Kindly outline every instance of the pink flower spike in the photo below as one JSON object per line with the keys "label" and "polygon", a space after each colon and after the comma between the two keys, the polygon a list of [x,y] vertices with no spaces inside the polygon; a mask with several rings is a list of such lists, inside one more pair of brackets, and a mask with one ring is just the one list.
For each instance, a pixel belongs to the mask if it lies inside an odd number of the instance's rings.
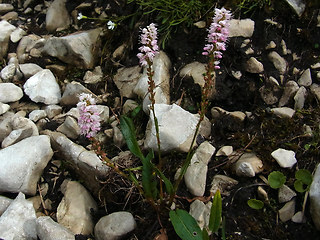
{"label": "pink flower spike", "polygon": [[151,23],[150,25],[145,28],[142,29],[142,33],[140,37],[140,41],[142,45],[139,49],[140,53],[137,54],[141,66],[146,66],[151,63],[152,63],[154,58],[159,52],[159,48],[157,44],[157,29],[155,24]]}
{"label": "pink flower spike", "polygon": [[94,137],[100,129],[100,118],[97,106],[95,105],[95,101],[91,94],[87,94],[83,93],[79,95],[79,101],[77,105],[77,108],[79,112],[78,124],[80,128],[80,135],[84,135],[88,138]]}

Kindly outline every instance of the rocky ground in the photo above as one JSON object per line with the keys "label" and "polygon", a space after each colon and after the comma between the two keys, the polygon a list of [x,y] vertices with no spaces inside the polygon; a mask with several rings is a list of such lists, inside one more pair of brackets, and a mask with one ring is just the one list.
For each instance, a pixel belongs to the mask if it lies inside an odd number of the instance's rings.
{"label": "rocky ground", "polygon": [[[118,164],[121,169],[141,166],[140,161],[129,152],[120,130],[119,117],[124,114],[133,117],[141,147],[146,151],[157,147],[147,109],[149,102],[147,95],[146,74],[138,64],[139,30],[155,20],[155,15],[140,15],[137,6],[120,1],[68,1],[64,0],[44,1],[4,1],[0,2],[0,194],[0,239],[138,239],[167,239],[159,235],[161,228],[157,215],[132,184],[107,167],[93,151],[89,140],[81,136],[77,121],[79,114],[76,107],[80,93],[91,93],[96,99],[102,121],[102,129],[97,137],[108,157]],[[319,239],[320,219],[320,168],[318,164],[320,157],[320,41],[320,19],[319,4],[311,2],[304,6],[302,1],[288,1],[275,5],[262,7],[246,13],[229,1],[218,2],[233,10],[234,16],[231,26],[228,47],[222,59],[221,69],[216,73],[216,95],[210,100],[207,116],[201,127],[194,156],[175,200],[176,207],[188,210],[203,227],[208,221],[206,216],[210,205],[209,196],[218,189],[222,192],[226,235],[227,239]],[[178,26],[154,62],[156,89],[156,112],[159,122],[163,156],[166,162],[165,173],[172,180],[186,155],[198,117],[197,113],[207,58],[200,54],[205,43],[207,22],[205,16],[193,26]],[[296,192],[294,186],[295,172],[299,169],[306,169],[315,174],[309,194]],[[285,185],[278,190],[271,188],[266,180],[271,171],[280,171],[288,177]],[[168,209],[164,209],[161,221],[169,239],[178,239],[168,218]],[[246,204],[252,197],[266,202],[262,210],[254,210]],[[108,28],[110,18],[118,24],[113,30]],[[291,10],[289,2],[299,3],[297,8]],[[219,239],[222,235],[214,235],[211,239]],[[137,178],[141,178],[140,171],[135,171]],[[78,19],[79,13],[87,17]]]}

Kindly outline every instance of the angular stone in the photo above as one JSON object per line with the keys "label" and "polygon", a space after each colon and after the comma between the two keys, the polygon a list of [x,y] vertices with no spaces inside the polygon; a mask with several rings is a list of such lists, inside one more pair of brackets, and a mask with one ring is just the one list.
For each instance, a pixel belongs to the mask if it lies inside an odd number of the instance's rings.
{"label": "angular stone", "polygon": [[21,40],[21,38],[27,34],[24,30],[18,27],[19,28],[17,28],[12,32],[10,36],[10,40],[14,43],[16,43]]}
{"label": "angular stone", "polygon": [[300,0],[286,0],[286,1],[289,5],[296,13],[299,17],[301,17],[304,11],[306,6],[304,2]]}
{"label": "angular stone", "polygon": [[47,40],[45,44],[43,49],[43,53],[57,58],[66,63],[76,66],[80,68],[89,69],[94,67],[98,53],[100,44],[99,37],[100,39],[101,29],[95,29],[83,32],[79,32],[62,37],[52,37]]}
{"label": "angular stone", "polygon": [[228,196],[230,195],[230,191],[232,188],[233,187],[238,184],[238,181],[230,177],[223,175],[218,174],[216,175],[215,175],[211,183],[211,186],[210,191],[213,195],[215,194],[217,190],[219,190],[222,196]]}
{"label": "angular stone", "polygon": [[42,240],[75,240],[75,236],[74,235],[71,231],[54,221],[51,217],[47,216],[42,216],[37,218],[36,223],[36,228],[38,237]]}
{"label": "angular stone", "polygon": [[25,195],[20,192],[16,198],[12,202],[0,218],[0,238],[7,240],[13,239],[26,240],[37,240],[36,225],[36,216],[35,211],[31,202],[25,199]]}
{"label": "angular stone", "polygon": [[288,104],[289,100],[295,95],[299,88],[298,84],[294,81],[288,81],[285,85],[283,94],[279,101],[279,105],[277,106],[281,107],[286,106],[284,105]]}
{"label": "angular stone", "polygon": [[2,196],[0,196],[0,218],[1,216],[5,211],[11,203],[13,200],[9,198]]}
{"label": "angular stone", "polygon": [[292,118],[295,113],[295,110],[292,109],[287,107],[282,107],[278,108],[272,108],[271,111],[272,113],[281,118]]}
{"label": "angular stone", "polygon": [[91,212],[94,212],[98,210],[97,204],[88,191],[79,183],[75,181],[68,181],[68,180],[63,183],[61,187],[61,191],[63,192],[64,196],[58,207],[57,212],[57,219],[58,223],[71,230],[75,234],[79,234],[88,235],[93,232],[94,225]]}
{"label": "angular stone", "polygon": [[253,153],[244,153],[244,155],[243,153],[232,167],[233,171],[235,172],[237,176],[252,177],[261,172],[262,172],[263,168],[263,164],[261,160]]}
{"label": "angular stone", "polygon": [[20,64],[19,67],[25,78],[26,79],[28,79],[37,73],[43,70],[43,68],[42,68],[36,64],[32,63],[27,63],[23,64]]}
{"label": "angular stone", "polygon": [[294,197],[297,195],[293,190],[286,185],[283,185],[283,186],[279,188],[278,195],[278,199],[279,203],[283,203],[288,202]]}
{"label": "angular stone", "polygon": [[280,74],[284,74],[286,72],[287,68],[287,64],[286,60],[277,53],[278,52],[273,51],[272,52],[268,54],[268,56],[269,60],[273,63],[274,67],[278,70]]}
{"label": "angular stone", "polygon": [[303,109],[307,94],[307,92],[306,88],[302,86],[302,88],[301,86],[294,97],[295,103],[294,108],[295,110],[299,110]]}
{"label": "angular stone", "polygon": [[80,133],[80,128],[77,121],[72,117],[68,116],[67,116],[63,124],[58,127],[57,130],[57,131],[62,133],[64,134],[71,139],[76,139],[79,137]]}
{"label": "angular stone", "polygon": [[86,88],[81,84],[75,81],[70,82],[72,83],[68,83],[62,96],[60,103],[62,105],[76,105],[79,101],[79,95],[82,93],[92,94],[95,99],[97,99],[97,98],[90,90]]}
{"label": "angular stone", "polygon": [[0,115],[1,115],[5,113],[10,109],[10,105],[6,104],[0,102]]}
{"label": "angular stone", "polygon": [[25,139],[0,151],[0,191],[9,192],[22,192],[31,195],[35,195],[37,187],[37,183],[43,171],[53,154],[50,144],[50,140],[48,136],[40,135],[42,136],[33,136]]}
{"label": "angular stone", "polygon": [[11,131],[11,132],[2,142],[1,147],[4,148],[5,148],[18,142],[22,140],[31,136],[32,136],[33,130],[31,127],[24,127],[26,128],[22,128]]}
{"label": "angular stone", "polygon": [[118,69],[117,73],[114,77],[113,80],[120,92],[120,95],[123,97],[131,98],[135,96],[134,89],[138,82],[142,74],[141,73],[141,67],[139,66],[133,66],[135,67],[126,68],[122,68]]}
{"label": "angular stone", "polygon": [[57,82],[55,77],[50,70],[46,69],[44,69],[31,77],[27,80],[23,87],[25,92],[30,98],[33,101],[38,103],[39,102],[47,104],[45,105],[56,104],[60,102],[61,96],[60,88]]}
{"label": "angular stone", "polygon": [[272,152],[271,155],[278,163],[282,168],[292,168],[297,162],[296,158],[295,157],[295,152],[291,150],[281,149],[283,148],[278,148],[278,149]]}
{"label": "angular stone", "polygon": [[203,229],[204,227],[208,227],[211,208],[212,204],[210,201],[206,204],[205,204],[201,201],[197,199],[191,203],[190,208],[189,214],[196,220],[200,228]]}
{"label": "angular stone", "polygon": [[44,109],[48,118],[52,119],[54,117],[58,115],[62,112],[62,107],[58,105],[47,105],[49,106],[45,106]]}
{"label": "angular stone", "polygon": [[11,11],[15,9],[14,8],[12,4],[2,3],[0,3],[0,14],[6,13]]}
{"label": "angular stone", "polygon": [[7,53],[8,47],[10,35],[16,28],[16,27],[12,25],[5,20],[1,20],[3,21],[0,21],[0,61]]}
{"label": "angular stone", "polygon": [[256,58],[252,57],[251,56],[247,62],[246,62],[245,66],[245,70],[250,73],[262,73],[264,71],[264,67],[262,63],[257,60]]}
{"label": "angular stone", "polygon": [[83,79],[85,83],[90,84],[95,84],[100,82],[103,81],[103,73],[100,66],[96,66],[98,67],[95,67],[93,71],[88,71],[86,72],[84,77]]}
{"label": "angular stone", "polygon": [[313,83],[310,88],[311,91],[315,96],[318,100],[319,102],[320,100],[320,85]]}
{"label": "angular stone", "polygon": [[231,146],[224,146],[222,147],[217,151],[216,156],[228,156],[232,154],[233,152],[233,147]]}
{"label": "angular stone", "polygon": [[189,64],[188,64],[181,69],[179,74],[181,78],[183,78],[187,76],[192,78],[193,79],[195,84],[199,84],[202,88],[203,87],[205,83],[203,75],[204,74],[206,73],[206,64],[205,64],[198,62],[193,62]]}
{"label": "angular stone", "polygon": [[311,73],[310,68],[309,68],[305,70],[302,74],[298,80],[298,84],[301,86],[305,86],[306,87],[311,86],[312,82]]}
{"label": "angular stone", "polygon": [[47,116],[45,110],[34,110],[30,113],[29,114],[29,119],[34,122],[36,122],[40,119],[45,118]]}
{"label": "angular stone", "polygon": [[279,211],[279,217],[282,222],[285,222],[289,220],[294,216],[295,212],[295,200],[291,200],[291,201],[286,203]]}

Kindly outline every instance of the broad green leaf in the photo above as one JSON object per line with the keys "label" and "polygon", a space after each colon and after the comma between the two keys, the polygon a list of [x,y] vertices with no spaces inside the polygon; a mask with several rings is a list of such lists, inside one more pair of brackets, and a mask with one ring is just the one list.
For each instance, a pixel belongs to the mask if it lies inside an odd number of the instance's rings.
{"label": "broad green leaf", "polygon": [[167,193],[170,195],[173,193],[173,186],[169,179],[157,168],[154,165],[154,168],[158,175],[164,183],[166,188]]}
{"label": "broad green leaf", "polygon": [[275,189],[279,188],[284,185],[284,184],[286,181],[286,176],[282,173],[278,171],[274,171],[270,173],[268,177],[268,180],[270,187]]}
{"label": "broad green leaf", "polygon": [[247,202],[247,203],[249,206],[250,207],[253,209],[259,210],[263,208],[264,207],[264,203],[260,200],[254,199],[249,199]]}
{"label": "broad green leaf", "polygon": [[131,115],[133,118],[137,116],[142,109],[141,105],[138,106],[132,110]]}
{"label": "broad green leaf", "polygon": [[296,179],[301,181],[302,183],[307,185],[311,185],[311,184],[313,180],[312,174],[307,170],[305,169],[301,169],[297,171],[296,170],[295,177]]}
{"label": "broad green leaf", "polygon": [[222,209],[222,202],[221,195],[219,190],[217,190],[214,197],[211,209],[210,217],[209,222],[209,230],[213,232],[217,232],[220,226],[221,221]]}
{"label": "broad green leaf", "polygon": [[294,183],[294,187],[296,191],[302,193],[308,190],[309,188],[309,186],[304,184],[301,180],[296,180]]}
{"label": "broad green leaf", "polygon": [[177,235],[183,240],[202,240],[202,234],[203,234],[195,219],[186,211],[184,210],[178,209],[175,211],[170,211],[169,214],[170,219]]}
{"label": "broad green leaf", "polygon": [[131,119],[130,118],[125,116],[121,116],[120,119],[120,125],[121,131],[125,139],[129,149],[133,154],[141,159],[144,158],[140,148],[136,139],[135,128],[133,123]]}

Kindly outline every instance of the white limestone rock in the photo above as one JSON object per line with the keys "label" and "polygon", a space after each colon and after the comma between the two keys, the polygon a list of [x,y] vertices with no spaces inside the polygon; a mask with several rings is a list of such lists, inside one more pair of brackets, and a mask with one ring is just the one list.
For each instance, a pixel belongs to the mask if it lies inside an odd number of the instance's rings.
{"label": "white limestone rock", "polygon": [[278,148],[278,149],[272,152],[271,155],[278,163],[282,168],[292,168],[297,162],[296,158],[295,157],[295,152],[291,150],[281,149],[283,148]]}
{"label": "white limestone rock", "polygon": [[286,1],[289,5],[295,12],[300,18],[305,10],[306,5],[305,5],[304,1],[298,0],[286,0]]}
{"label": "white limestone rock", "polygon": [[0,115],[4,114],[5,113],[10,109],[10,105],[0,102]]}
{"label": "white limestone rock", "polygon": [[45,118],[47,116],[45,110],[33,110],[33,111],[29,113],[29,119],[34,122],[36,122],[40,119]]}
{"label": "white limestone rock", "polygon": [[20,192],[16,198],[12,202],[0,218],[0,238],[7,240],[13,239],[26,240],[37,240],[36,225],[36,216],[35,211],[31,202],[25,199],[25,195]]}
{"label": "white limestone rock", "polygon": [[2,196],[0,196],[0,218],[1,216],[12,202],[13,200],[9,198]]}
{"label": "white limestone rock", "polygon": [[45,106],[44,109],[46,113],[47,117],[51,119],[58,115],[62,112],[62,107],[58,105],[47,105],[49,106]]}
{"label": "white limestone rock", "polygon": [[310,88],[311,91],[315,96],[318,100],[319,102],[320,100],[320,85],[313,83]]}
{"label": "white limestone rock", "polygon": [[310,68],[309,68],[305,70],[302,74],[298,80],[298,84],[301,86],[305,86],[306,87],[311,86],[312,82],[311,73]]}
{"label": "white limestone rock", "polygon": [[15,76],[16,70],[16,65],[13,63],[9,63],[8,65],[1,70],[0,75],[1,79],[5,82],[10,82],[13,78]]}
{"label": "white limestone rock", "polygon": [[272,113],[281,118],[292,118],[295,113],[295,110],[287,107],[280,107],[278,108],[272,108],[271,111]]}
{"label": "white limestone rock", "polygon": [[315,226],[320,232],[320,164],[318,164],[316,168],[316,170],[313,177],[313,181],[311,185],[309,193],[310,199],[310,212]]}
{"label": "white limestone rock", "polygon": [[72,139],[76,139],[79,137],[80,133],[80,128],[77,121],[72,117],[68,116],[67,116],[63,124],[60,125],[57,129],[57,131],[62,133],[66,135],[68,138]]}
{"label": "white limestone rock", "polygon": [[307,95],[307,90],[303,85],[302,88],[301,86],[295,95],[294,98],[295,103],[294,108],[295,110],[299,110],[303,109],[304,105]]}
{"label": "white limestone rock", "polygon": [[36,64],[32,63],[27,63],[23,64],[20,64],[19,67],[25,78],[26,79],[28,79],[37,73],[43,70],[43,68],[42,68]]}
{"label": "white limestone rock", "polygon": [[[154,73],[153,78],[156,86],[154,90],[155,96],[155,103],[160,104],[170,104],[170,72],[171,62],[167,55],[162,51],[154,58],[153,65],[153,69]],[[144,67],[144,71],[137,84],[134,89],[134,93],[138,95],[139,97],[143,99],[143,110],[147,113],[149,113],[149,106],[151,102],[149,98],[148,87],[149,87],[148,82],[147,70]]]}
{"label": "white limestone rock", "polygon": [[228,156],[232,154],[233,152],[233,147],[231,146],[224,146],[222,147],[217,151],[216,156]]}
{"label": "white limestone rock", "polygon": [[197,199],[190,204],[190,209],[189,213],[197,222],[200,228],[203,229],[204,227],[208,227],[209,223],[210,214],[211,210],[212,202],[209,201],[207,204],[205,204],[201,201]]}
{"label": "white limestone rock", "polygon": [[264,71],[264,67],[262,63],[257,60],[256,58],[252,57],[251,56],[247,62],[246,62],[245,66],[245,70],[250,73],[262,73]]}
{"label": "white limestone rock", "polygon": [[[171,105],[163,104],[155,104],[155,113],[158,120],[160,135],[161,151],[167,152],[173,150],[178,150],[184,152],[188,152],[199,118],[198,116],[192,114],[175,104]],[[153,114],[150,114],[150,118],[147,125],[146,134],[146,138],[144,144],[145,148],[150,148],[156,151],[158,147],[156,137],[156,132],[154,124]]]}
{"label": "white limestone rock", "polygon": [[18,142],[22,140],[31,136],[32,136],[33,132],[33,129],[30,127],[23,127],[25,128],[21,128],[11,131],[9,135],[2,141],[1,146],[3,148],[5,148]]}
{"label": "white limestone rock", "polygon": [[131,213],[122,211],[120,212],[115,212],[101,218],[96,225],[94,231],[96,240],[116,240],[121,239],[127,234],[134,230],[136,227],[136,222],[134,218]]}
{"label": "white limestone rock", "polygon": [[238,184],[238,181],[230,177],[223,175],[218,174],[216,175],[215,175],[211,183],[211,186],[210,191],[213,195],[215,194],[217,190],[219,190],[222,196],[228,196],[230,195],[230,191],[232,188],[233,187]]}
{"label": "white limestone rock", "polygon": [[75,240],[75,236],[74,235],[71,231],[54,221],[51,217],[47,216],[42,216],[37,218],[36,223],[36,228],[38,237],[42,240]]}
{"label": "white limestone rock", "polygon": [[37,187],[37,183],[43,171],[53,154],[50,144],[50,140],[48,136],[40,135],[42,136],[33,136],[25,139],[0,151],[0,191],[7,192],[22,192],[31,195],[35,195]]}
{"label": "white limestone rock", "polygon": [[0,21],[0,59],[2,59],[7,53],[9,41],[10,35],[16,28],[16,27],[12,25],[5,20],[1,20],[3,21]]}
{"label": "white limestone rock", "polygon": [[299,89],[299,88],[298,84],[294,81],[288,81],[285,85],[283,94],[279,101],[279,102],[278,106],[281,107],[285,106],[291,99],[296,93]]}
{"label": "white limestone rock", "polygon": [[205,191],[206,181],[207,178],[208,164],[210,160],[216,149],[208,142],[206,141],[199,145],[199,146],[192,157],[191,161],[184,176],[184,180],[187,187],[191,194],[195,196],[203,196]]}
{"label": "white limestone rock", "polygon": [[204,74],[206,73],[206,64],[201,63],[196,61],[186,65],[180,70],[179,76],[183,78],[187,76],[192,78],[193,79],[195,84],[199,84],[202,88],[203,87],[205,83],[203,75]]}
{"label": "white limestone rock", "polygon": [[289,220],[294,216],[295,212],[295,199],[291,200],[291,201],[286,203],[279,211],[279,217],[282,222],[285,222]]}
{"label": "white limestone rock", "polygon": [[22,37],[26,35],[27,33],[21,28],[20,27],[16,28],[10,35],[10,38],[11,42],[16,43],[22,39]]}
{"label": "white limestone rock", "polygon": [[88,89],[81,84],[75,81],[71,81],[73,82],[67,84],[62,96],[60,103],[60,105],[68,105],[66,106],[72,105],[76,105],[79,101],[79,95],[82,93],[92,94],[93,98],[97,99],[97,97]]}
{"label": "white limestone rock", "polygon": [[66,180],[61,186],[61,190],[64,196],[58,207],[57,212],[57,219],[58,223],[71,230],[75,234],[79,234],[88,235],[93,232],[94,224],[91,213],[98,210],[97,204],[88,191],[88,190],[79,183],[75,181]]}
{"label": "white limestone rock", "polygon": [[278,54],[277,52],[273,51],[272,52],[268,54],[268,56],[269,60],[273,63],[274,67],[278,70],[280,74],[284,74],[285,73],[287,69],[287,65],[288,65],[285,59]]}
{"label": "white limestone rock", "polygon": [[30,98],[33,101],[37,103],[39,102],[44,103],[47,105],[60,103],[61,95],[60,88],[57,82],[55,77],[51,71],[47,69],[44,69],[31,77],[27,80],[23,87],[25,92]]}
{"label": "white limestone rock", "polygon": [[4,103],[8,103],[13,102],[20,100],[23,96],[23,92],[21,88],[12,83],[0,83],[0,102]]}
{"label": "white limestone rock", "polygon": [[297,195],[295,191],[294,191],[286,185],[284,185],[280,187],[278,193],[278,199],[279,203],[283,203],[288,202],[294,197]]}

